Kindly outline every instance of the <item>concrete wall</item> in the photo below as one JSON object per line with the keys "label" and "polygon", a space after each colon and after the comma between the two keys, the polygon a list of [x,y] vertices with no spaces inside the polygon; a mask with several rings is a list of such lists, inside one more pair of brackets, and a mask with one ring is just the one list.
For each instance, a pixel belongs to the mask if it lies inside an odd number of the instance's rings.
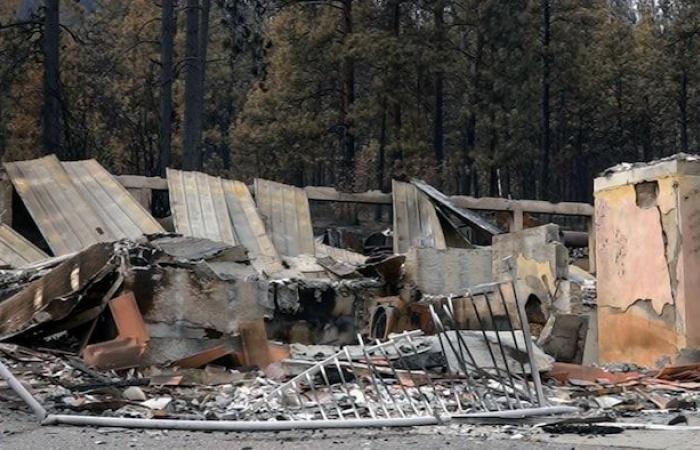
{"label": "concrete wall", "polygon": [[700,230],[700,177],[677,169],[677,163],[662,162],[658,164],[662,170],[649,166],[633,168],[613,176],[619,183],[596,180],[595,211],[598,299],[599,355],[602,362],[633,362],[647,366],[658,366],[692,357],[693,349],[700,347]]}

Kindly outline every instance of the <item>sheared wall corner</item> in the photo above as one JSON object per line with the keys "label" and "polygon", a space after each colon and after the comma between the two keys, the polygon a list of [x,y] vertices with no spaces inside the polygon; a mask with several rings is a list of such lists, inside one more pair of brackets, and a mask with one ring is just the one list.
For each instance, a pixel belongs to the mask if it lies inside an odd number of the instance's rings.
{"label": "sheared wall corner", "polygon": [[595,231],[597,239],[597,253],[599,352],[601,362],[629,361],[648,366],[658,366],[673,362],[680,362],[700,348],[700,207],[697,203],[697,196],[700,191],[700,162],[679,157],[641,165],[612,168],[605,176],[596,179],[595,206]]}

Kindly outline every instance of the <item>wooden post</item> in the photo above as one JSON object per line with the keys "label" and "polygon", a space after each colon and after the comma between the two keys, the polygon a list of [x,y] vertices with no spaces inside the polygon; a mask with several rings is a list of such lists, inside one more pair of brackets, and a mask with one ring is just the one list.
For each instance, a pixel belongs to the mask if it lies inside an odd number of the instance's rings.
{"label": "wooden post", "polygon": [[511,223],[510,232],[520,231],[523,230],[523,216],[524,218],[523,210],[519,208],[513,209],[512,216],[513,218]]}

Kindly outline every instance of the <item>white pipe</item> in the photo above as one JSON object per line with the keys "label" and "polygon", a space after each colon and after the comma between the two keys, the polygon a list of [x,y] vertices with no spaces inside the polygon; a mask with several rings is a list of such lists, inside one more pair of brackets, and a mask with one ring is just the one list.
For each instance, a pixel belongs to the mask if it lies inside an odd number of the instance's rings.
{"label": "white pipe", "polygon": [[235,421],[203,420],[151,419],[107,417],[67,415],[48,415],[41,425],[64,425],[133,428],[168,429],[207,431],[279,431],[305,429],[353,428],[372,427],[401,427],[437,425],[441,423],[436,417],[389,418],[334,420],[312,420],[274,421]]}
{"label": "white pipe", "polygon": [[456,419],[481,419],[496,418],[513,419],[572,413],[579,413],[579,408],[568,406],[552,406],[550,407],[546,407],[528,408],[509,410],[460,414],[455,414],[451,415],[451,418]]}
{"label": "white pipe", "polygon": [[0,376],[6,380],[10,388],[12,388],[15,393],[29,406],[37,417],[40,422],[47,416],[47,411],[39,403],[26,389],[0,360]]}
{"label": "white pipe", "polygon": [[643,430],[662,431],[671,431],[675,432],[688,431],[693,431],[695,432],[700,431],[700,426],[676,425],[671,425],[647,423],[612,422],[594,422],[590,425],[595,425],[617,427],[627,429]]}

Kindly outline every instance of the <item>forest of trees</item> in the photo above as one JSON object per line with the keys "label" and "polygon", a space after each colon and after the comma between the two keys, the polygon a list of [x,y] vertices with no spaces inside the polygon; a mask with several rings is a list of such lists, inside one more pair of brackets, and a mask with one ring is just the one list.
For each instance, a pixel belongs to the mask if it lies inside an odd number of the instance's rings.
{"label": "forest of trees", "polygon": [[389,189],[391,177],[419,176],[449,193],[526,198],[591,201],[592,178],[609,165],[695,151],[700,141],[700,1],[694,0],[55,0],[7,0],[0,3],[0,155],[4,162],[55,153],[63,159],[96,158],[115,173],[163,175],[166,166],[182,167],[245,180],[259,176],[299,185],[336,185],[345,190]]}

